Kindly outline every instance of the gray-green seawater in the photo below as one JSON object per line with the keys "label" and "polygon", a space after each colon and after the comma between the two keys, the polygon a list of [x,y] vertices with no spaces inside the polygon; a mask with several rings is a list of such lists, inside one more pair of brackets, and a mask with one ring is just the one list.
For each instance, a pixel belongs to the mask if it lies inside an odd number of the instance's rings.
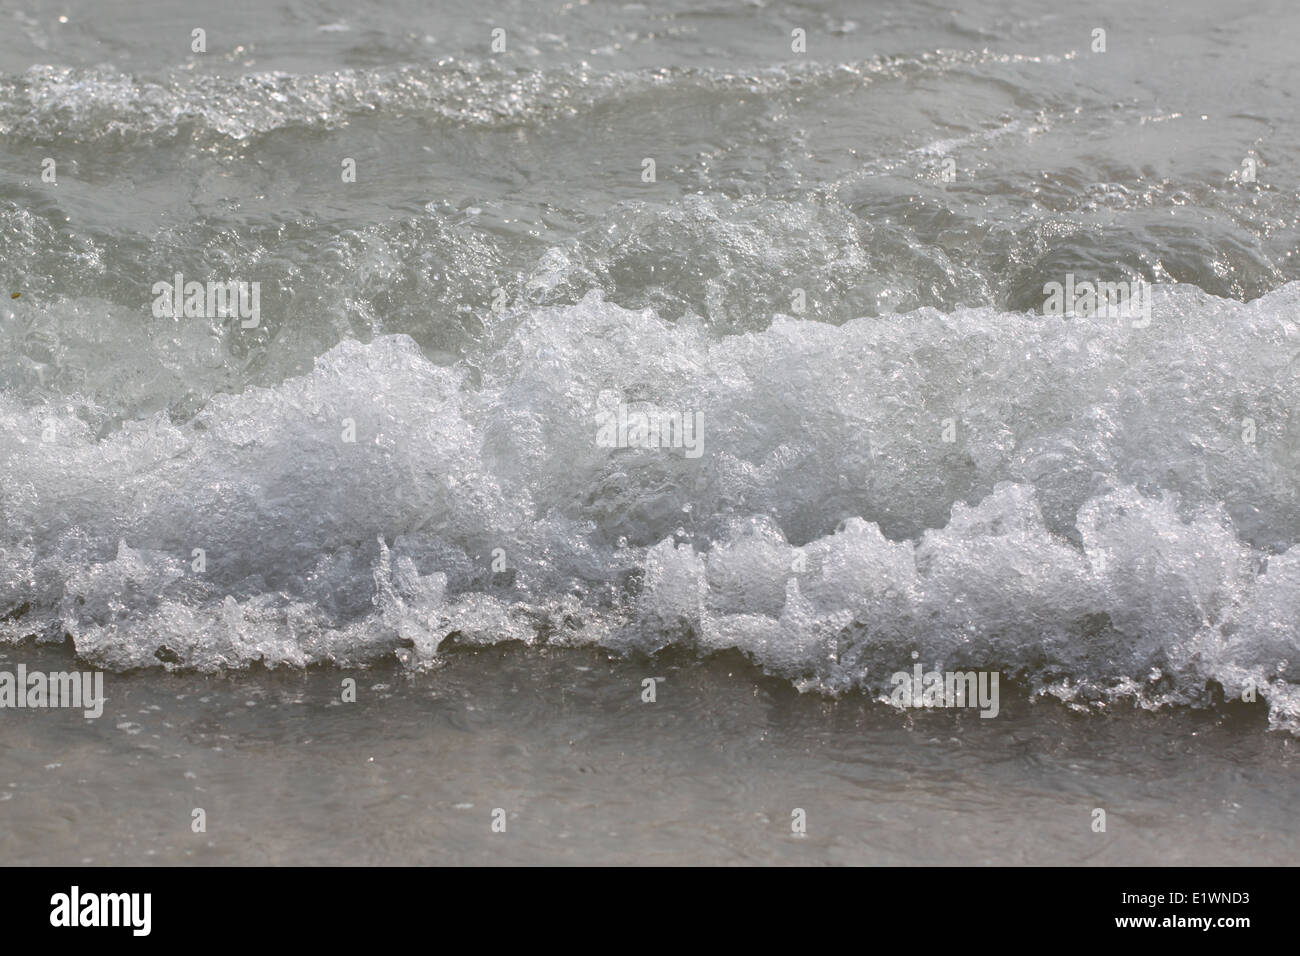
{"label": "gray-green seawater", "polygon": [[[1226,11],[1219,3],[671,3],[0,2],[0,636],[6,664],[107,670],[106,715],[0,710],[6,862],[358,861],[1281,862],[1295,850],[1293,736],[1300,727],[1300,184],[1299,11],[1279,0]],[[897,712],[879,701],[916,659],[928,669],[997,671],[1004,677],[1001,714]],[[1068,279],[1147,283],[1151,320],[1044,315],[1044,284]],[[155,285],[184,281],[259,283],[257,324],[217,315],[157,316]],[[699,448],[607,447],[598,428],[617,407],[699,416]],[[189,834],[189,810],[208,786],[215,795],[208,839]],[[487,809],[509,808],[511,843],[485,844]],[[789,812],[819,796],[805,841],[790,842]],[[656,704],[637,696],[663,660],[673,669]],[[345,674],[361,678],[359,703],[330,706]],[[1094,835],[1087,814],[1099,805],[1125,824]]]}

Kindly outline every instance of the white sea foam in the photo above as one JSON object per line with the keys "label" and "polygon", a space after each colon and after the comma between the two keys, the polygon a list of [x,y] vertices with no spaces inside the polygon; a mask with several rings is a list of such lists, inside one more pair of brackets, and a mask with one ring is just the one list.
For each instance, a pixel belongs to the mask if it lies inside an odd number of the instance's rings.
{"label": "white sea foam", "polygon": [[[1300,651],[1300,446],[1292,418],[1300,403],[1300,283],[1246,304],[1158,286],[1149,328],[1084,317],[1061,319],[984,309],[928,310],[831,325],[778,316],[765,331],[726,336],[607,303],[595,292],[576,305],[523,309],[506,316],[497,348],[449,367],[434,365],[405,335],[339,343],[308,374],[216,398],[180,425],[162,413],[99,435],[61,407],[0,396],[0,604],[5,638],[73,639],[80,655],[102,667],[296,665],[399,653],[414,666],[435,659],[444,640],[594,642],[625,652],[681,643],[707,653],[734,648],[805,689],[881,693],[915,650],[928,668],[999,670],[1082,704],[1128,695],[1145,704],[1208,704],[1215,683],[1230,697],[1254,685],[1277,726],[1300,729],[1300,693],[1289,665]],[[604,447],[595,440],[595,407],[610,389],[632,401],[700,411],[708,439],[698,459],[664,447]],[[342,440],[343,420],[354,422],[356,442]]]}

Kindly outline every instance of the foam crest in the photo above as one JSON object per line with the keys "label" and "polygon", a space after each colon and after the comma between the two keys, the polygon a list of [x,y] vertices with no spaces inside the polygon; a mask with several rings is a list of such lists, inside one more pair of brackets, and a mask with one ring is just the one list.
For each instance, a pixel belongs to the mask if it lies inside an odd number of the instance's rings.
{"label": "foam crest", "polygon": [[[101,434],[57,405],[0,404],[1,634],[74,641],[80,654],[109,667],[296,665],[398,654],[415,667],[435,661],[448,642],[591,642],[629,653],[681,643],[706,653],[736,648],[807,690],[879,692],[917,656],[928,667],[997,669],[1088,707],[1118,698],[1198,705],[1257,686],[1278,726],[1295,727],[1296,693],[1288,669],[1300,647],[1300,455],[1285,412],[1300,403],[1295,284],[1248,305],[1159,289],[1150,326],[1136,329],[1110,319],[1053,319],[986,309],[919,312],[831,325],[777,316],[767,329],[732,336],[586,296],[578,305],[523,308],[500,318],[500,342],[471,361],[436,365],[405,335],[339,343],[306,375],[214,398],[185,422],[161,414]],[[700,413],[702,452],[597,441],[602,408]],[[1254,442],[1243,440],[1241,417],[1255,417]]]}

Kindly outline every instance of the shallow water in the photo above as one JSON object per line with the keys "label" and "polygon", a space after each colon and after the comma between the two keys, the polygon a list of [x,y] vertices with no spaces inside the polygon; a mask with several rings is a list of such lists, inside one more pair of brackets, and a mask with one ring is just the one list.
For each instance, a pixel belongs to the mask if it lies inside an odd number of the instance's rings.
{"label": "shallow water", "polygon": [[[410,677],[391,666],[362,672],[319,669],[224,676],[107,675],[107,711],[98,721],[65,712],[10,711],[0,749],[0,861],[57,864],[570,864],[806,864],[1285,865],[1297,858],[1293,805],[1297,755],[1291,736],[1261,733],[1266,717],[1260,708],[1215,718],[1167,712],[1072,713],[1057,703],[1030,704],[1007,693],[998,719],[982,721],[972,712],[897,712],[855,696],[833,702],[796,692],[731,655],[701,663],[684,654],[651,661],[611,660],[600,652],[493,648],[456,653],[435,673]],[[69,664],[61,652],[45,651],[34,659],[49,671]],[[641,700],[641,680],[663,676],[653,704]],[[357,702],[339,703],[344,678],[357,679]],[[1106,833],[1092,831],[1093,809],[1106,809]],[[206,810],[206,833],[191,830],[193,809]],[[806,834],[790,829],[795,808],[806,811]],[[505,832],[492,832],[492,812],[505,810]]]}
{"label": "shallow water", "polygon": [[[600,860],[889,862],[1280,861],[1295,850],[1293,736],[1300,732],[1300,202],[1295,4],[1033,3],[593,3],[240,0],[219,6],[0,0],[0,646],[14,664],[47,658],[108,670],[115,717],[4,711],[5,857],[15,860]],[[1010,691],[999,718],[898,713],[876,702],[915,660],[928,669],[999,672]],[[1050,316],[1046,284],[1077,279],[1149,289],[1149,317]],[[157,287],[181,282],[258,284],[257,314],[159,314]],[[666,653],[676,697],[641,709],[636,668]],[[200,787],[216,795],[209,842],[172,830]],[[375,689],[355,705],[327,706],[343,670],[362,667]],[[628,438],[629,413],[679,423],[676,445]],[[485,807],[510,809],[509,839],[485,843]],[[1085,812],[1109,799],[1120,824],[1094,835]],[[789,836],[789,809],[817,798],[804,840]]]}

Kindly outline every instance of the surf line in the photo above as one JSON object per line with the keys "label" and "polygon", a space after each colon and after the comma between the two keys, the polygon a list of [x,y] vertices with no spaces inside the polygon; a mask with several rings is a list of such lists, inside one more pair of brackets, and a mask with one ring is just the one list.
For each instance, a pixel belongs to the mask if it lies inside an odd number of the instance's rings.
{"label": "surf line", "polygon": [[980,707],[980,718],[995,718],[999,712],[999,686],[1000,672],[973,671],[965,672],[940,672],[936,670],[923,673],[923,666],[916,662],[910,675],[905,671],[895,672],[891,678],[894,688],[890,695],[890,702],[899,708],[946,707]]}

